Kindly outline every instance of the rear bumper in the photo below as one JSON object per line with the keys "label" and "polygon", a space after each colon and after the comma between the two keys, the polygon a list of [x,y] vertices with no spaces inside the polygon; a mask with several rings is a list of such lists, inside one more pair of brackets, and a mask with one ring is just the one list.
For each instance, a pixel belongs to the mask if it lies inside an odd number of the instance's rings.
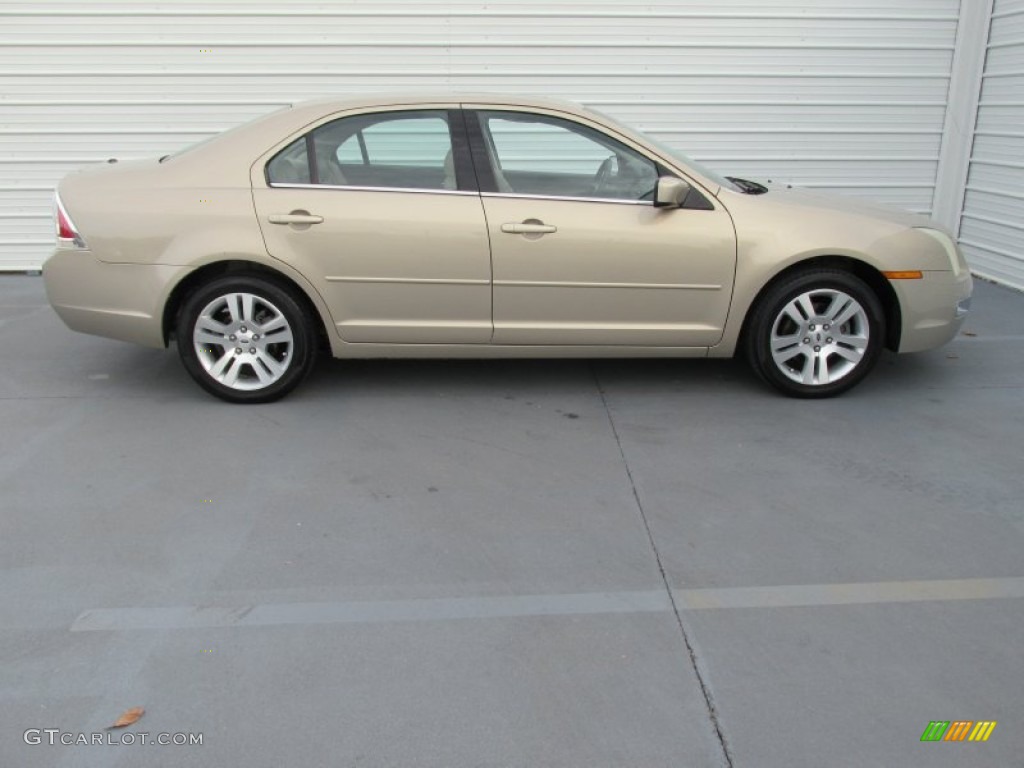
{"label": "rear bumper", "polygon": [[968,313],[974,283],[969,273],[965,271],[959,274],[949,271],[925,271],[921,280],[893,280],[892,284],[900,300],[902,316],[902,330],[899,352],[916,352],[938,347],[948,342],[957,335]]}
{"label": "rear bumper", "polygon": [[113,264],[100,261],[88,250],[58,248],[44,264],[42,271],[48,300],[65,324],[72,330],[153,347],[164,347],[163,322],[163,308],[171,288],[189,268],[178,266],[127,264]]}

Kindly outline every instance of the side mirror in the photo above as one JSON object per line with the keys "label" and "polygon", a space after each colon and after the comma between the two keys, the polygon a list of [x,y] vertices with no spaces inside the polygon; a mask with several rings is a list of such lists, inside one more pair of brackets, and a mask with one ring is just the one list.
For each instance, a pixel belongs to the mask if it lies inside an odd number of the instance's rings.
{"label": "side mirror", "polygon": [[681,207],[690,191],[690,185],[685,181],[676,177],[663,176],[658,179],[655,191],[654,202],[654,207]]}

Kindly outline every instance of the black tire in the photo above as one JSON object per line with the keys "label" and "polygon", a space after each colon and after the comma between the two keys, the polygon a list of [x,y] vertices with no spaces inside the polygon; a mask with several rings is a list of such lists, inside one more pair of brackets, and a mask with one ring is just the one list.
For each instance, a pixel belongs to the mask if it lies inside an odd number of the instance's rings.
{"label": "black tire", "polygon": [[[866,283],[851,273],[832,269],[808,269],[788,276],[771,285],[753,309],[744,338],[745,354],[752,368],[765,381],[789,397],[822,398],[841,394],[858,384],[876,364],[883,348],[886,331],[884,310],[877,296]],[[830,320],[841,320],[837,329]],[[857,304],[844,303],[847,298]]]}
{"label": "black tire", "polygon": [[[301,299],[290,290],[265,277],[252,275],[219,277],[193,291],[181,305],[176,322],[177,347],[185,369],[204,390],[228,402],[253,404],[270,402],[282,398],[302,382],[314,366],[317,350],[317,339],[315,321]],[[202,326],[210,331],[196,330],[201,319]],[[264,324],[268,330],[261,335]]]}

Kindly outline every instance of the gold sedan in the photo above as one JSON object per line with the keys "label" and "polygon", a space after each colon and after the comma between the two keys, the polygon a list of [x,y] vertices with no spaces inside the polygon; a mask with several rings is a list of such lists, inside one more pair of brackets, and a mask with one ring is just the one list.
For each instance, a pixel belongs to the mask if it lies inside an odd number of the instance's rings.
{"label": "gold sedan", "polygon": [[160,347],[174,339],[185,367],[204,389],[230,402],[267,402],[287,394],[307,375],[320,349],[340,358],[401,357],[729,357],[740,351],[764,380],[790,396],[819,397],[843,393],[867,375],[884,347],[906,353],[936,347],[954,337],[969,307],[973,281],[951,235],[927,219],[887,208],[744,179],[721,177],[674,150],[591,109],[564,102],[488,95],[448,95],[420,98],[391,97],[306,103],[275,112],[160,160],[114,163],[69,175],[58,185],[55,208],[58,247],[43,267],[49,301],[73,330]]}

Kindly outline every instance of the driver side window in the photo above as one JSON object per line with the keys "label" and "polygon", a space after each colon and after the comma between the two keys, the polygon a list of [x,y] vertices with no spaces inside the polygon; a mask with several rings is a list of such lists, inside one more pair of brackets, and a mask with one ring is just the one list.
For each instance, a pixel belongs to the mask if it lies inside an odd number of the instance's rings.
{"label": "driver side window", "polygon": [[658,175],[655,164],[635,151],[598,131],[571,121],[535,114],[500,111],[482,111],[478,113],[485,146],[493,169],[498,193],[637,201],[651,199]]}

